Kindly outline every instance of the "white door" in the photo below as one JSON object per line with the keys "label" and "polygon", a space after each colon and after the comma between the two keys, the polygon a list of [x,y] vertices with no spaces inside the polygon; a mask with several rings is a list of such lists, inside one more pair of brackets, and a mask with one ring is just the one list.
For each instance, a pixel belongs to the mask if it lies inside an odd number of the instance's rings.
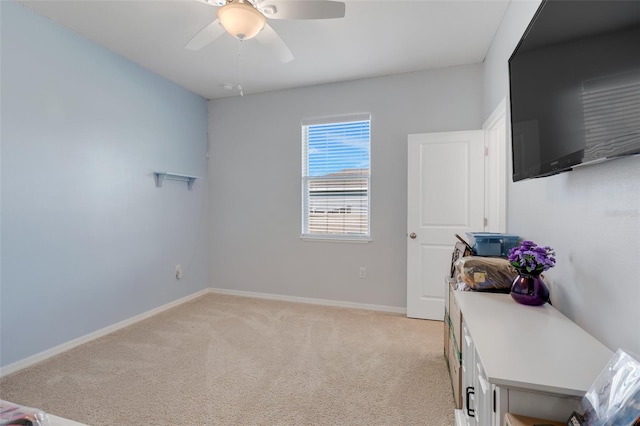
{"label": "white door", "polygon": [[408,218],[407,241],[407,317],[442,320],[444,315],[445,278],[449,273],[456,232],[464,238],[466,232],[477,232],[484,230],[484,143],[483,130],[409,135],[408,144]]}

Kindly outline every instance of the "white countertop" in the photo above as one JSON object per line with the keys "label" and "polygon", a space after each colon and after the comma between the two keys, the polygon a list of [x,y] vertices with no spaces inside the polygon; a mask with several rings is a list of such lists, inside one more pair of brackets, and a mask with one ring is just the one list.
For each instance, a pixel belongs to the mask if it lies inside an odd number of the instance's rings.
{"label": "white countertop", "polygon": [[502,387],[534,390],[567,396],[582,397],[590,387],[612,356],[613,352],[549,304],[538,306],[529,306],[516,303],[508,294],[455,291],[455,297],[476,348],[489,382]]}

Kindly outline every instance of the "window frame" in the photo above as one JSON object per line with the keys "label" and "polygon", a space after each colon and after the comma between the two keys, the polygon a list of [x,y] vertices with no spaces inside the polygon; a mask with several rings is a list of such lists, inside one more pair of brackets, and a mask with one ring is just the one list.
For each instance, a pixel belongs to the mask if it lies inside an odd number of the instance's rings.
{"label": "window frame", "polygon": [[[332,241],[352,243],[367,243],[371,241],[371,146],[372,139],[371,134],[371,113],[358,113],[343,115],[322,117],[303,120],[301,123],[301,143],[302,153],[301,157],[302,163],[301,196],[302,194],[301,213],[301,221],[302,229],[300,239],[308,241]],[[366,221],[367,233],[363,234],[312,233],[308,232],[309,220],[309,189],[308,182],[317,179],[311,176],[305,175],[305,171],[308,170],[308,151],[307,128],[310,126],[357,122],[360,121],[369,121],[368,150],[368,175],[358,176],[357,179],[365,178],[367,183],[366,193],[367,205]],[[343,178],[329,178],[338,181],[352,179],[347,177]],[[318,180],[323,179],[328,179],[325,177],[317,177]]]}

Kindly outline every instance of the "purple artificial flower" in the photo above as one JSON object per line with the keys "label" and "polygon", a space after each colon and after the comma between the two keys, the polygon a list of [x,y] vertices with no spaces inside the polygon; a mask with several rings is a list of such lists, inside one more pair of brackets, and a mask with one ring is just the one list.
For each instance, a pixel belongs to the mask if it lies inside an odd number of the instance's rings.
{"label": "purple artificial flower", "polygon": [[520,246],[515,247],[510,250],[508,258],[510,264],[520,272],[525,273],[538,274],[549,269],[554,266],[556,261],[555,256],[555,252],[551,247],[547,246],[542,247],[529,240],[524,240]]}

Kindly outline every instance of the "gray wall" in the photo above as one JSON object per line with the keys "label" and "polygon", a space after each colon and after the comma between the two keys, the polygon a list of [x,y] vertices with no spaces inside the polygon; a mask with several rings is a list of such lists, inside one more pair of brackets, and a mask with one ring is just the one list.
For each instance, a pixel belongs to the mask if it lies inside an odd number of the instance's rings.
{"label": "gray wall", "polygon": [[[620,347],[640,354],[640,280],[637,267],[640,254],[640,155],[582,167],[567,173],[545,178],[514,183],[510,179],[511,169],[509,165],[508,208],[508,231],[557,249],[557,266],[547,272],[552,294],[552,304],[613,350]],[[483,117],[487,117],[500,100],[508,95],[508,76],[507,61],[538,6],[540,1],[511,2],[485,62]]]}
{"label": "gray wall", "polygon": [[[188,191],[185,183],[167,182],[162,189],[155,187],[152,171],[165,170],[205,176],[207,172],[207,101],[131,63],[14,3],[1,1],[1,69],[2,75],[1,152],[1,339],[0,366],[12,363],[208,287],[207,240],[201,236],[206,179],[197,182],[193,191]],[[184,279],[177,281],[173,275],[177,263],[184,265]]]}
{"label": "gray wall", "polygon": [[[370,79],[210,101],[210,136],[211,144],[210,177],[212,208],[210,267],[212,272],[211,286],[218,288],[405,308],[406,304],[406,224],[407,134],[415,133],[474,129],[481,128],[481,64]],[[371,232],[373,241],[367,244],[301,241],[301,121],[308,118],[370,111],[372,119],[372,147]],[[367,267],[367,279],[358,279],[359,266]]]}

